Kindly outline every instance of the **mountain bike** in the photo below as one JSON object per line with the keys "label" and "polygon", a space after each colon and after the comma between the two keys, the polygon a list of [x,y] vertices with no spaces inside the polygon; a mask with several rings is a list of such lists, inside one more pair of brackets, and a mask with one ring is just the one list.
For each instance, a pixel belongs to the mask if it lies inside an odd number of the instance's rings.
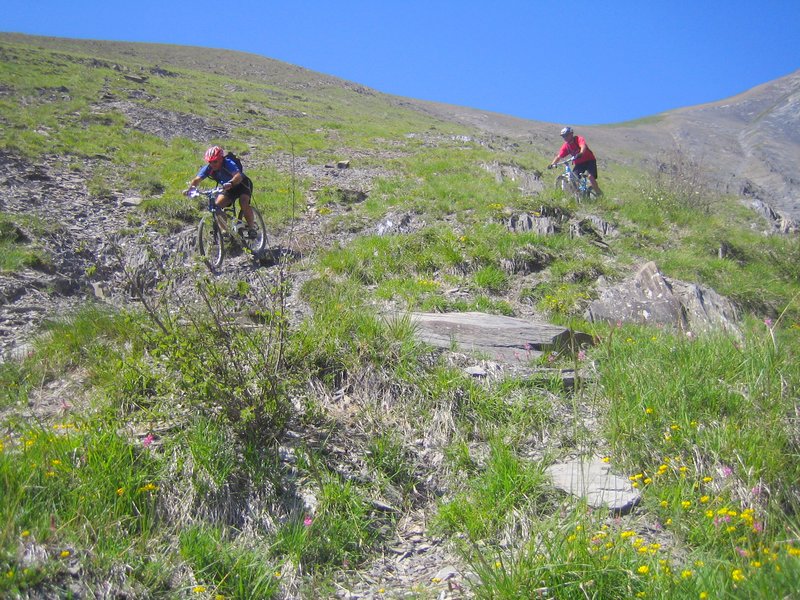
{"label": "mountain bike", "polygon": [[572,168],[571,163],[575,157],[569,157],[555,164],[551,167],[564,166],[564,173],[558,176],[555,181],[555,188],[563,191],[574,196],[578,202],[592,198],[594,199],[598,198],[596,190],[592,187],[586,171],[577,176]]}
{"label": "mountain bike", "polygon": [[263,251],[268,241],[265,225],[260,211],[251,203],[254,217],[254,227],[252,231],[248,229],[241,210],[236,210],[236,201],[226,208],[217,207],[215,201],[219,194],[223,192],[222,186],[207,190],[189,189],[185,194],[190,198],[205,198],[207,202],[207,213],[200,220],[197,231],[197,246],[200,254],[211,269],[218,269],[222,264],[224,257],[224,239],[227,234],[235,245],[245,248],[255,254]]}

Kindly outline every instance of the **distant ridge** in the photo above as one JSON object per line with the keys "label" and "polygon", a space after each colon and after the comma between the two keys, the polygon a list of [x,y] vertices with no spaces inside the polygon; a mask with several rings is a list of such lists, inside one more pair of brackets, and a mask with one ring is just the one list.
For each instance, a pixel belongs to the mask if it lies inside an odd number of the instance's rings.
{"label": "distant ridge", "polygon": [[[800,218],[800,75],[800,70],[783,77],[763,84],[730,98],[695,106],[680,108],[630,122],[581,127],[601,160],[655,166],[678,150],[701,165],[707,178],[721,191],[767,202],[777,210],[796,219]],[[8,42],[34,43],[44,48],[77,52],[133,62],[138,58],[147,63],[198,70],[258,81],[292,90],[342,88],[383,97],[388,102],[417,110],[442,120],[472,127],[489,134],[523,141],[541,152],[550,153],[558,143],[557,130],[563,125],[523,119],[477,109],[389,95],[352,82],[258,55],[228,50],[148,43],[90,40],[25,35],[17,33],[0,33],[0,38]]]}

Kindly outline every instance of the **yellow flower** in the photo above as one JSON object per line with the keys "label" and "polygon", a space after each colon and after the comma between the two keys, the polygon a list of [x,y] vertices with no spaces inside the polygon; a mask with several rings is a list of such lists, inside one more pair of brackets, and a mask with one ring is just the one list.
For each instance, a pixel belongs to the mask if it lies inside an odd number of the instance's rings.
{"label": "yellow flower", "polygon": [[21,537],[26,538],[30,536],[30,532],[29,530],[25,530],[21,532]]}
{"label": "yellow flower", "polygon": [[732,579],[736,582],[740,582],[745,580],[746,578],[741,569],[736,569],[734,570],[733,570],[731,575]]}
{"label": "yellow flower", "polygon": [[431,579],[432,583],[436,584],[441,582],[441,579],[437,577],[434,577]]}
{"label": "yellow flower", "polygon": [[687,509],[691,506],[691,502],[687,500],[681,502],[681,506],[685,509]]}
{"label": "yellow flower", "polygon": [[675,431],[680,430],[680,426],[676,424],[672,424],[670,427],[671,430]]}
{"label": "yellow flower", "polygon": [[116,494],[119,496],[123,495],[124,491],[124,489],[125,488],[121,487],[116,490]]}
{"label": "yellow flower", "polygon": [[713,518],[714,516],[714,511],[712,510],[708,510],[705,512],[705,516],[709,518]]}
{"label": "yellow flower", "polygon": [[669,526],[670,525],[671,525],[673,521],[671,520],[673,519],[669,518],[665,521],[665,525]]}
{"label": "yellow flower", "polygon": [[280,571],[276,571],[274,574],[275,578],[279,578],[281,577],[281,573]]}
{"label": "yellow flower", "polygon": [[654,412],[653,409],[654,408],[648,407],[645,409],[645,413],[648,414],[652,414]]}
{"label": "yellow flower", "polygon": [[796,548],[792,546],[787,546],[787,551],[790,556],[794,556],[796,557],[800,556],[800,549]]}
{"label": "yellow flower", "polygon": [[691,570],[686,569],[681,572],[681,576],[683,579],[687,579],[691,577],[693,573]]}
{"label": "yellow flower", "polygon": [[57,466],[61,464],[61,460],[57,459],[53,459],[51,462],[51,463],[53,466]]}
{"label": "yellow flower", "polygon": [[660,506],[663,508],[667,508],[669,504],[666,500],[664,500],[660,502]]}
{"label": "yellow flower", "polygon": [[603,463],[609,463],[610,461],[610,457],[606,456],[607,457],[603,457],[602,460]]}
{"label": "yellow flower", "polygon": [[751,561],[750,565],[755,568],[760,568],[762,565],[763,564],[759,561]]}
{"label": "yellow flower", "polygon": [[196,585],[198,586],[194,586],[192,590],[193,592],[198,594],[203,593],[206,591],[206,587],[201,585]]}
{"label": "yellow flower", "polygon": [[140,488],[140,491],[145,491],[147,492],[157,490],[158,488],[159,487],[152,483],[147,483],[146,485]]}
{"label": "yellow flower", "polygon": [[500,569],[502,567],[502,563],[500,561],[496,561],[495,563],[495,567],[496,569]]}
{"label": "yellow flower", "polygon": [[60,553],[60,557],[62,558],[66,558],[70,556],[71,554],[72,553],[68,550],[64,550]]}
{"label": "yellow flower", "polygon": [[708,483],[714,480],[713,479],[713,478],[709,476],[707,476],[702,479],[702,480],[704,483]]}
{"label": "yellow flower", "polygon": [[709,596],[707,592],[704,591],[699,594],[699,600],[707,600]]}
{"label": "yellow flower", "polygon": [[631,537],[635,535],[635,532],[631,530],[629,530],[621,532],[620,537],[624,539]]}
{"label": "yellow flower", "polygon": [[694,563],[695,567],[700,568],[704,566],[704,561],[700,560],[696,560]]}
{"label": "yellow flower", "polygon": [[645,565],[641,565],[637,570],[637,572],[643,575],[647,574],[649,571],[649,566]]}
{"label": "yellow flower", "polygon": [[707,503],[710,499],[711,498],[707,495],[705,495],[700,498],[700,502],[703,503]]}
{"label": "yellow flower", "polygon": [[642,481],[646,484],[648,484],[652,483],[652,479],[648,477],[649,478],[646,478]]}

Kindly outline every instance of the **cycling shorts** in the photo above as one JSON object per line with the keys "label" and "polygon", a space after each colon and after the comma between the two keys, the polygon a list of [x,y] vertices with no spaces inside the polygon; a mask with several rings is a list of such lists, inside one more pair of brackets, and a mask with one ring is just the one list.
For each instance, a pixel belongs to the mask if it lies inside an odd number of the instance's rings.
{"label": "cycling shorts", "polygon": [[242,180],[239,184],[224,192],[224,194],[227,200],[233,201],[244,195],[252,196],[253,190],[253,184],[249,177],[243,176]]}
{"label": "cycling shorts", "polygon": [[589,160],[573,166],[573,172],[577,175],[581,175],[584,171],[588,171],[596,180],[598,178],[597,165],[596,160]]}

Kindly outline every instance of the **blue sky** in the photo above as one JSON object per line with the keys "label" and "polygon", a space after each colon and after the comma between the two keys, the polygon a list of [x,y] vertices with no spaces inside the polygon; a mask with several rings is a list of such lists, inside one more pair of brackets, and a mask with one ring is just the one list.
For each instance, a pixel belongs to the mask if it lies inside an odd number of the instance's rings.
{"label": "blue sky", "polygon": [[625,121],[676,108],[723,99],[800,69],[800,0],[604,1],[462,1],[408,0],[403,2],[332,0],[321,1],[173,0],[127,2],[76,0],[7,0],[0,14],[0,30],[66,37],[154,42],[233,49],[258,54],[350,80],[387,93],[472,107],[536,120],[575,125]]}

